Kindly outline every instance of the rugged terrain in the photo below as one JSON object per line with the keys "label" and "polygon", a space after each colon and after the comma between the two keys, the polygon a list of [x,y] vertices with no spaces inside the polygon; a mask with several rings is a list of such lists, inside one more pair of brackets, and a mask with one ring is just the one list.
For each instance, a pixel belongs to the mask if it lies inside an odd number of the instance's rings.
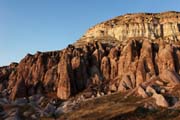
{"label": "rugged terrain", "polygon": [[146,13],[128,14],[114,18],[96,25],[88,30],[78,41],[64,49],[59,51],[43,52],[38,52],[34,55],[28,54],[18,63],[13,63],[8,66],[0,67],[0,118],[3,119],[9,118],[14,119],[38,119],[42,118],[55,119],[55,118],[62,119],[158,119],[164,116],[168,119],[178,119],[180,116],[180,38],[180,13],[171,11],[162,13]]}

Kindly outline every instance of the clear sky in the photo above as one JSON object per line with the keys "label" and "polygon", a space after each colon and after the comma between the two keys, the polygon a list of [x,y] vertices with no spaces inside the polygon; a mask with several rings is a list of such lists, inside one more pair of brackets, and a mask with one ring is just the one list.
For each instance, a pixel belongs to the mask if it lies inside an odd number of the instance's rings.
{"label": "clear sky", "polygon": [[88,28],[98,23],[103,21],[126,13],[147,12],[158,12],[174,10],[175,11],[180,11],[180,0],[0,0],[0,66],[9,64],[14,61],[14,62],[18,62],[28,53],[34,54],[37,51],[44,51],[57,50],[61,49],[65,47],[69,44],[74,42],[83,35]]}

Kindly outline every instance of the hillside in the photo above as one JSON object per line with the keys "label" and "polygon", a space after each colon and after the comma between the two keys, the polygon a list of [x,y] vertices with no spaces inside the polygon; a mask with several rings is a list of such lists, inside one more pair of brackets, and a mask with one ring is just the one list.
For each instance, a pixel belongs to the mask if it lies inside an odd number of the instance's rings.
{"label": "hillside", "polygon": [[[65,49],[57,51],[42,52],[38,52],[34,55],[28,54],[18,63],[13,63],[8,66],[0,67],[0,118],[37,119],[43,118],[53,119],[57,118],[62,119],[89,119],[92,117],[92,119],[126,119],[128,115],[129,119],[138,119],[159,119],[150,115],[156,115],[162,117],[162,115],[171,112],[170,119],[174,116],[178,119],[179,114],[180,84],[180,13],[172,11],[160,13],[146,13],[128,14],[116,17],[110,20],[98,24],[89,29],[79,40],[71,45],[68,45]],[[147,117],[143,117],[142,110],[145,110]]]}

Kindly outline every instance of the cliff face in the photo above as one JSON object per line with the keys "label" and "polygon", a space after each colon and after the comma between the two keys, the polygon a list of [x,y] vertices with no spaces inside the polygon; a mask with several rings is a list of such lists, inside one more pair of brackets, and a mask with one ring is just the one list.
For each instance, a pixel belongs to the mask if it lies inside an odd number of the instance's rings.
{"label": "cliff face", "polygon": [[[178,84],[180,79],[179,75],[180,65],[179,67],[180,51],[180,47],[167,44],[163,43],[153,43],[148,40],[141,40],[130,40],[126,46],[122,48],[115,46],[111,46],[97,42],[84,46],[84,48],[75,48],[71,45],[62,51],[43,53],[38,53],[34,55],[28,55],[21,61],[17,67],[13,68],[9,74],[5,75],[1,75],[1,80],[6,79],[5,81],[1,81],[1,85],[6,84],[8,91],[10,91],[10,98],[13,99],[20,97],[24,97],[39,93],[43,93],[56,92],[58,97],[62,99],[67,99],[71,96],[76,94],[81,91],[92,86],[99,86],[97,90],[93,91],[93,87],[90,88],[91,94],[96,96],[98,92],[102,94],[106,94],[109,92],[121,91],[122,92],[135,88],[147,81],[152,80],[155,86],[157,82],[162,84],[161,89],[165,88],[169,86],[174,86]],[[142,87],[146,88],[147,84]],[[6,78],[4,76],[9,76]]]}
{"label": "cliff face", "polygon": [[103,95],[118,91],[125,92],[133,89],[137,90],[136,92],[143,97],[147,97],[152,95],[156,98],[160,97],[164,102],[159,104],[158,98],[156,103],[165,107],[169,106],[165,99],[163,94],[171,92],[173,87],[178,85],[180,81],[179,72],[180,74],[180,47],[178,44],[178,35],[179,31],[180,13],[172,12],[166,12],[168,13],[152,14],[130,14],[118,17],[115,18],[97,25],[92,28],[74,45],[69,45],[67,48],[60,51],[46,52],[38,52],[34,55],[29,54],[18,64],[13,64],[9,66],[0,68],[0,77],[1,93],[5,90],[9,92],[3,96],[5,96],[14,99],[21,97],[27,97],[39,93],[47,94],[50,93],[56,93],[57,97],[61,99],[67,99],[83,91],[85,97],[90,97]]}
{"label": "cliff face", "polygon": [[57,65],[59,61],[59,56],[60,52],[56,51],[58,52],[52,52],[44,53],[38,52],[34,55],[29,54],[23,59],[21,61],[17,67],[11,73],[8,80],[8,91],[11,91],[10,96],[11,99],[14,99],[18,97],[24,97],[29,96],[35,94],[39,93],[37,92],[42,92],[43,90],[48,91],[53,91],[53,86],[55,86],[58,79],[57,78]]}
{"label": "cliff face", "polygon": [[85,34],[81,39],[85,41],[89,41],[92,39],[102,37],[110,37],[115,39],[116,40],[120,41],[124,41],[130,38],[139,37],[145,37],[153,40],[155,39],[168,37],[172,37],[174,38],[170,40],[179,41],[179,37],[180,36],[176,37],[179,33],[180,29],[180,13],[176,12],[167,12],[163,13],[145,13],[131,14],[127,14],[123,16],[120,16],[96,25],[88,30]]}

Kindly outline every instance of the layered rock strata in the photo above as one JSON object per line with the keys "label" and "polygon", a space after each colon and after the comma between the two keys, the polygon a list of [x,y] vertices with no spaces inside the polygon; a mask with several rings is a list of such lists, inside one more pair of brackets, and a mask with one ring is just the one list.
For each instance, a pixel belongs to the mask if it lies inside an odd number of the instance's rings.
{"label": "layered rock strata", "polygon": [[[145,37],[153,40],[156,39],[171,36],[175,42],[180,40],[179,36],[177,37],[175,36],[179,35],[180,27],[180,13],[176,12],[165,12],[163,13],[145,13],[131,14],[127,14],[123,16],[119,16],[107,21],[101,23],[94,26],[87,31],[81,39],[85,41],[89,41],[93,38],[99,38],[104,37],[109,38],[107,37],[113,38],[119,41],[124,41],[132,37]],[[170,39],[169,37],[167,40]]]}

